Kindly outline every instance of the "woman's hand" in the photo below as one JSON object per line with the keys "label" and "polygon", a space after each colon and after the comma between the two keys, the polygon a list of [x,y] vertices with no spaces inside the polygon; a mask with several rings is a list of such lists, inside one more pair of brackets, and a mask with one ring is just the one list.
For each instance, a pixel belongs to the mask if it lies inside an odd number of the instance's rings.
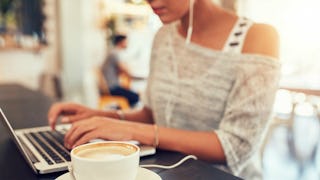
{"label": "woman's hand", "polygon": [[78,121],[73,123],[71,129],[66,133],[64,141],[66,147],[70,149],[79,145],[89,142],[90,140],[99,138],[100,139],[120,141],[133,140],[133,123],[129,122],[116,120],[111,118],[101,117],[93,117],[82,121]]}
{"label": "woman's hand", "polygon": [[77,104],[73,103],[57,103],[53,105],[52,105],[49,111],[48,116],[49,125],[50,125],[52,129],[55,129],[55,125],[58,117],[61,116],[62,116],[61,122],[64,123],[71,123],[84,119],[89,118],[93,116],[97,116],[99,115],[99,111],[97,110],[91,109],[87,107]]}

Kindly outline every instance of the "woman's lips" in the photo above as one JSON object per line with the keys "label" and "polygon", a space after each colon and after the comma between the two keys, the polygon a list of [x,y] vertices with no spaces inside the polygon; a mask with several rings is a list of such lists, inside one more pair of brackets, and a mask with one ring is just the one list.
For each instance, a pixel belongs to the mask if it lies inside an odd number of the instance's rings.
{"label": "woman's lips", "polygon": [[165,12],[165,8],[161,7],[152,7],[153,10],[155,14],[160,15],[164,13]]}

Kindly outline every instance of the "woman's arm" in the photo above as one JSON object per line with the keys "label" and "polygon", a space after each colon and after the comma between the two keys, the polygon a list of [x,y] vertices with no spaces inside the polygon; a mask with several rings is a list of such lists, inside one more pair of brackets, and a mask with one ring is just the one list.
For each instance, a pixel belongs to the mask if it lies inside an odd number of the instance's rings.
{"label": "woman's arm", "polygon": [[134,139],[136,139],[140,142],[151,145],[155,144],[156,137],[154,136],[158,136],[159,143],[158,146],[161,149],[177,151],[186,154],[194,155],[201,159],[218,163],[225,163],[226,160],[223,149],[217,136],[214,131],[210,132],[202,132],[182,130],[170,128],[160,127],[157,128],[157,133],[153,125],[141,124],[135,124],[134,133]]}
{"label": "woman's arm", "polygon": [[143,123],[152,124],[153,123],[153,119],[152,112],[149,108],[145,107],[141,108],[143,109],[132,110],[122,111],[123,110],[113,111],[103,111],[102,110],[101,115],[105,117],[109,117],[119,119],[128,121],[139,122]]}
{"label": "woman's arm", "polygon": [[158,147],[162,149],[177,151],[187,154],[191,154],[208,161],[212,161],[222,163],[226,161],[222,147],[214,131],[210,132],[203,132],[189,131],[169,128],[161,127],[155,128],[155,125],[126,121],[120,121],[115,119],[99,117],[94,117],[86,120],[74,122],[72,127],[65,136],[66,147],[71,148],[87,142],[91,140],[98,138],[110,140],[136,140],[144,144],[151,145],[155,145],[157,138],[159,141]]}
{"label": "woman's arm", "polygon": [[[51,106],[51,107],[48,113],[48,122],[52,129],[55,129],[55,125],[58,119],[58,117],[61,117],[61,122],[64,123],[73,123],[81,120],[90,118],[96,116],[100,116],[118,119],[120,119],[119,113],[121,113],[121,112],[113,110],[105,111],[93,109],[84,106],[79,104],[71,103],[56,103]],[[147,123],[152,123],[153,121],[151,110],[145,107],[144,108],[137,110],[132,110],[124,112],[124,116],[126,120]]]}

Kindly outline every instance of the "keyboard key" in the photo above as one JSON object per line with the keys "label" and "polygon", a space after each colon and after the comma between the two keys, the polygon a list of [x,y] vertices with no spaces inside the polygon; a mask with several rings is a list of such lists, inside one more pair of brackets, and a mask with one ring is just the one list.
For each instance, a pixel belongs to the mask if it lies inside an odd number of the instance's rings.
{"label": "keyboard key", "polygon": [[27,134],[26,136],[39,152],[40,154],[48,164],[61,163],[69,161],[71,161],[70,155],[70,151],[65,148],[63,144],[64,134],[61,133],[57,131],[43,131],[41,132],[32,132]]}
{"label": "keyboard key", "polygon": [[38,133],[30,133],[30,134],[39,144],[43,149],[51,158],[55,163],[59,163],[61,159],[60,157],[56,156],[56,153],[55,153],[53,148],[47,143],[49,142],[45,142],[44,138]]}
{"label": "keyboard key", "polygon": [[43,150],[38,147],[38,144],[35,143],[34,140],[30,134],[25,134],[27,138],[32,144],[43,158],[46,162],[50,165],[54,164],[49,158],[43,151]]}
{"label": "keyboard key", "polygon": [[[70,154],[69,150],[66,149],[63,144],[63,141],[59,141],[62,139],[55,139],[55,135],[54,134],[58,135],[58,132],[50,131],[45,131],[47,132],[42,132],[40,133],[42,136],[59,154],[61,156],[67,161],[70,161]],[[59,135],[59,136],[60,137],[62,134]]]}

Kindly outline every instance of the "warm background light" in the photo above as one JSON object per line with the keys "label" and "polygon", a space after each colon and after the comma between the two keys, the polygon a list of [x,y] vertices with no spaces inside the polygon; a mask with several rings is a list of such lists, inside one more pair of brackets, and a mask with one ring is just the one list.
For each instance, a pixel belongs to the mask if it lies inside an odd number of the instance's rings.
{"label": "warm background light", "polygon": [[282,65],[282,74],[283,72],[282,84],[288,86],[303,86],[308,88],[319,89],[320,85],[319,79],[320,73],[320,46],[318,45],[320,41],[320,25],[319,21],[320,13],[320,0],[240,0],[240,13],[259,22],[271,24],[278,30],[281,42],[280,57]]}

